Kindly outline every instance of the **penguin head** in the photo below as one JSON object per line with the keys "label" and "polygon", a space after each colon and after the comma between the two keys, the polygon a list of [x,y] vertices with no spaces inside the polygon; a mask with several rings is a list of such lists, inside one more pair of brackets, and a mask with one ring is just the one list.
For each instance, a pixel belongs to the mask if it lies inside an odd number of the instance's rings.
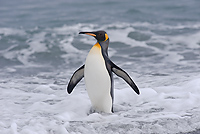
{"label": "penguin head", "polygon": [[99,42],[104,42],[108,40],[109,38],[106,32],[104,31],[97,31],[93,32],[81,32],[78,34],[85,34],[93,36],[95,38],[97,38],[95,39]]}

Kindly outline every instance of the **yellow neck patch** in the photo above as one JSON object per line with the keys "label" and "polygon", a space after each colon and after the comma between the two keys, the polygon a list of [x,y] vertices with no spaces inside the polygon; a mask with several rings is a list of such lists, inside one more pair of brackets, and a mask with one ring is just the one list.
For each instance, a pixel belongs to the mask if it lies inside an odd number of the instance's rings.
{"label": "yellow neck patch", "polygon": [[93,46],[100,48],[101,48],[100,44],[98,42]]}
{"label": "yellow neck patch", "polygon": [[105,40],[104,40],[105,42],[108,38],[107,32],[105,35]]}

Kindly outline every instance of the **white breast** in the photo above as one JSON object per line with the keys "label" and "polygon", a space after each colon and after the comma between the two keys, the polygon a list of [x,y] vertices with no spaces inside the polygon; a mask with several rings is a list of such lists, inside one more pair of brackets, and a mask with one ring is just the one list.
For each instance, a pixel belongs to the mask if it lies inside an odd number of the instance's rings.
{"label": "white breast", "polygon": [[101,48],[99,44],[98,43],[94,45],[90,51],[86,59],[84,71],[84,77],[87,91],[93,107],[98,110],[101,111],[108,113],[111,113],[112,105],[112,98],[110,93],[111,87],[111,80],[108,72],[106,68],[105,62],[101,52]]}

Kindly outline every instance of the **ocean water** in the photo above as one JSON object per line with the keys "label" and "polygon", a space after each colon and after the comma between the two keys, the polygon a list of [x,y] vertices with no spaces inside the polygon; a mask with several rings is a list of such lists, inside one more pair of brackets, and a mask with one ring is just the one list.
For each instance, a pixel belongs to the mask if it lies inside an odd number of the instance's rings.
{"label": "ocean water", "polygon": [[[47,1],[43,0],[26,0],[16,1],[0,1],[0,117],[0,134],[72,134],[76,133],[80,134],[97,133],[134,133],[138,134],[143,133],[168,133],[191,134],[200,133],[200,31],[200,19],[199,0],[184,0],[178,1],[170,0],[166,1],[152,0],[154,1],[142,0],[138,1],[134,0],[113,0],[109,1],[103,0],[94,1],[90,0],[70,0],[66,1],[62,0],[55,1],[51,0]],[[114,114],[94,113],[89,113],[91,104],[85,89],[84,80],[81,81],[70,95],[66,93],[66,86],[73,72],[83,64],[90,49],[96,42],[94,38],[84,35],[77,35],[81,31],[94,31],[97,30],[105,30],[108,34],[110,39],[109,52],[110,59],[119,66],[128,72],[138,86],[141,93],[139,96],[121,79],[114,75],[114,85],[115,89]]]}

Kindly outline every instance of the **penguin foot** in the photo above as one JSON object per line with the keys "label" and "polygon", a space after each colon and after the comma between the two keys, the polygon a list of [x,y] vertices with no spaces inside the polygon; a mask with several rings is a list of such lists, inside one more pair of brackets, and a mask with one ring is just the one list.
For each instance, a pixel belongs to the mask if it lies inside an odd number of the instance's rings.
{"label": "penguin foot", "polygon": [[91,107],[88,112],[87,115],[88,115],[95,113],[99,113],[94,109],[96,108]]}
{"label": "penguin foot", "polygon": [[105,113],[103,112],[98,110],[93,107],[91,107],[87,114],[88,115],[95,113],[101,114]]}

